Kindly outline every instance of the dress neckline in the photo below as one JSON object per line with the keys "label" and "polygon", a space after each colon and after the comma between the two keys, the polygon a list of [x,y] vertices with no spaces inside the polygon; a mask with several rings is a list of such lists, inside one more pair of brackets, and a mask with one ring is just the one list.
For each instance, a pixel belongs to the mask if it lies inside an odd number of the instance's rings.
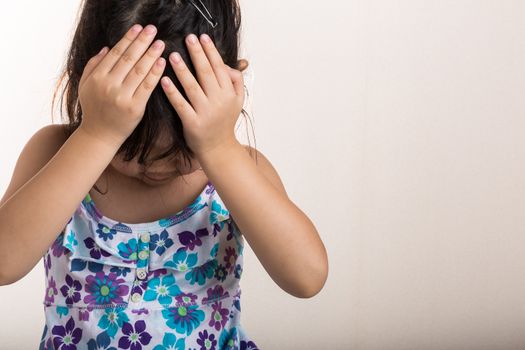
{"label": "dress neckline", "polygon": [[96,205],[89,193],[82,200],[81,204],[86,210],[89,216],[97,222],[117,231],[130,233],[145,232],[157,232],[183,221],[200,209],[196,207],[201,201],[202,198],[214,191],[213,185],[209,179],[205,186],[195,199],[187,206],[181,210],[168,216],[153,221],[137,223],[129,223],[116,220],[103,214]]}

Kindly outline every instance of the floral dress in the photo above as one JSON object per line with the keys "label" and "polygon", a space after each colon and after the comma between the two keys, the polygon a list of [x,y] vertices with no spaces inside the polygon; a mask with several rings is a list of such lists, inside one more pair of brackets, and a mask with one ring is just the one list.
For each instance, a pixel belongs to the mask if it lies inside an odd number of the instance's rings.
{"label": "floral dress", "polygon": [[188,207],[173,215],[154,222],[132,224],[119,222],[101,214],[88,193],[42,259],[45,269],[45,294],[43,303],[46,321],[40,343],[39,350],[111,349],[152,350],[177,349],[215,350],[232,349],[257,349],[256,344],[247,335],[240,323],[240,281],[243,263],[243,237],[211,182],[208,182],[202,192]]}

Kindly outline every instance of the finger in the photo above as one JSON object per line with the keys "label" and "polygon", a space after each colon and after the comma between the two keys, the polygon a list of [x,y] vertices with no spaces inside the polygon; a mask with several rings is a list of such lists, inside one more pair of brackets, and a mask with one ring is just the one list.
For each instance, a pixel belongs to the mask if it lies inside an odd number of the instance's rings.
{"label": "finger", "polygon": [[204,105],[207,101],[207,97],[199,84],[178,53],[172,53],[169,57],[171,63],[177,77],[184,89],[187,96],[195,111],[199,112],[199,106]]}
{"label": "finger", "polygon": [[134,92],[132,98],[145,105],[150,97],[153,91],[157,85],[164,71],[166,64],[165,58],[160,57],[155,62],[153,66],[147,75],[141,83]]}
{"label": "finger", "polygon": [[[143,81],[150,71],[156,62],[160,62],[157,60],[162,53],[164,49],[164,43],[160,40],[156,40],[153,44],[142,57],[139,62],[135,65],[127,75],[122,84],[122,88],[134,93],[138,85]],[[165,59],[163,62],[165,63]]]}
{"label": "finger", "polygon": [[173,83],[170,78],[165,76],[161,80],[161,85],[170,102],[173,106],[177,112],[184,124],[188,125],[188,123],[196,118],[197,114],[193,108],[184,97]]}
{"label": "finger", "polygon": [[117,81],[123,81],[130,71],[144,54],[152,42],[156,34],[157,30],[154,25],[148,24],[140,34],[125,51],[109,73],[110,76]]}
{"label": "finger", "polygon": [[121,40],[110,49],[107,55],[105,55],[104,60],[97,66],[96,70],[100,72],[102,75],[106,75],[110,71],[121,56],[136,38],[142,30],[142,25],[136,24],[131,27]]}
{"label": "finger", "polygon": [[205,53],[214,71],[220,86],[225,89],[233,89],[233,86],[230,77],[228,73],[228,69],[224,63],[224,62],[216,47],[210,37],[206,34],[202,34],[200,39]]}
{"label": "finger", "polygon": [[244,80],[242,72],[239,71],[228,66],[230,78],[234,87],[234,89],[237,95],[240,96],[244,97]]}
{"label": "finger", "polygon": [[219,90],[220,86],[218,82],[213,69],[210,64],[206,55],[196,35],[195,34],[191,34],[186,37],[186,41],[192,62],[196,70],[197,78],[205,93],[208,96],[215,91]]}
{"label": "finger", "polygon": [[79,87],[82,86],[87,77],[90,76],[93,71],[102,60],[104,56],[108,51],[108,47],[104,46],[100,52],[96,55],[92,57],[88,61],[85,66],[79,83]]}

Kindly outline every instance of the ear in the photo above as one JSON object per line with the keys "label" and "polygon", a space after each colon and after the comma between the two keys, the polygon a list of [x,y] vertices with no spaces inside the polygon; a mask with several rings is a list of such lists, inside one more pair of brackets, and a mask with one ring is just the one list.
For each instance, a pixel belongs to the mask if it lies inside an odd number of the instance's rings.
{"label": "ear", "polygon": [[248,67],[249,63],[246,59],[240,59],[242,60],[238,60],[237,64],[237,68],[235,68],[241,71],[241,72],[245,70]]}

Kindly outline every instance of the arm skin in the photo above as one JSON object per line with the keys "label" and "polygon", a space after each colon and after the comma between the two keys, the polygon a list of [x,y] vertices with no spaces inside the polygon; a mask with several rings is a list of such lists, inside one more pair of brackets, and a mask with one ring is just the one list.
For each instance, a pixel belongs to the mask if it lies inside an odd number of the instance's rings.
{"label": "arm skin", "polygon": [[326,250],[313,223],[288,197],[277,173],[271,164],[263,154],[257,151],[257,165],[243,146],[236,141],[198,156],[199,162],[210,180],[213,183],[235,222],[262,264],[273,280],[286,292],[299,298],[308,298],[317,294],[323,287],[328,275],[328,260]]}
{"label": "arm skin", "polygon": [[33,136],[24,148],[16,165],[12,181],[0,203],[0,286],[16,282],[31,271],[63,229],[83,198],[102,173],[119,149],[119,145],[110,144],[91,136],[79,127],[67,140],[54,156],[45,165],[41,164],[56,146],[52,140],[57,140],[56,126],[43,128]]}

